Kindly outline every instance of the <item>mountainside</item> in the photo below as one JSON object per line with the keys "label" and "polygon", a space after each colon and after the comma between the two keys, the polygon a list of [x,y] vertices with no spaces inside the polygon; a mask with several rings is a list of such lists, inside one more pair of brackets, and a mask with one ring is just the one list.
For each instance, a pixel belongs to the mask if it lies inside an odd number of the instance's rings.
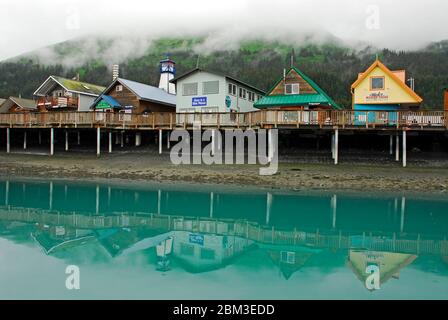
{"label": "mountainside", "polygon": [[215,51],[201,47],[203,39],[197,38],[189,39],[162,39],[151,41],[131,41],[119,42],[115,39],[81,39],[62,43],[0,63],[0,97],[16,96],[31,97],[35,89],[50,75],[59,75],[71,78],[78,74],[81,80],[106,86],[111,82],[111,68],[114,63],[120,63],[120,77],[155,85],[159,82],[158,62],[168,52],[177,64],[177,73],[180,74],[193,68],[199,63],[200,67],[231,75],[267,91],[283,73],[283,69],[290,66],[291,52],[294,52],[294,65],[300,69],[318,83],[338,103],[349,108],[351,104],[350,85],[356,80],[358,73],[363,71],[374,61],[376,53],[390,69],[406,69],[409,77],[416,78],[415,89],[424,99],[424,107],[430,109],[438,109],[442,108],[443,88],[448,86],[448,41],[434,43],[419,51],[399,52],[385,49],[379,50],[367,47],[362,50],[355,50],[335,43],[315,45],[309,43],[288,45],[280,42],[250,41],[241,43],[238,49],[221,50]]}

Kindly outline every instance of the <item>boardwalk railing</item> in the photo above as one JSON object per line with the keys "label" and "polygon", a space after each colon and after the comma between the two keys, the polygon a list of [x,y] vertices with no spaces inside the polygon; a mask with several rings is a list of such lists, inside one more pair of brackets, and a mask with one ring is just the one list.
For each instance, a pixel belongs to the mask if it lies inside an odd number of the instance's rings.
{"label": "boardwalk railing", "polygon": [[353,233],[340,231],[338,232],[332,231],[328,233],[320,231],[313,232],[294,230],[280,230],[245,220],[218,219],[139,213],[132,214],[119,212],[107,216],[101,215],[85,215],[77,213],[70,213],[36,209],[5,206],[0,206],[0,221],[21,222],[54,226],[64,226],[70,228],[94,230],[112,228],[133,228],[144,227],[157,229],[162,232],[173,231],[181,231],[228,236],[235,236],[251,240],[260,245],[297,246],[305,246],[317,248],[346,249],[361,249],[377,251],[396,252],[414,254],[448,255],[448,242],[446,237],[437,239],[426,239],[420,235],[411,235],[407,234],[405,238],[401,238],[394,233],[388,236],[383,233],[379,235]]}
{"label": "boardwalk railing", "polygon": [[425,128],[448,129],[448,111],[420,111],[416,112],[408,111],[386,111],[382,112],[376,111],[292,111],[262,110],[257,112],[241,113],[155,113],[138,115],[122,113],[85,112],[57,112],[35,113],[12,113],[0,114],[0,127],[34,127],[38,128],[47,127],[96,127],[132,129],[163,129],[190,128],[197,126],[219,128],[270,128],[274,127],[289,128],[312,127],[329,128],[333,127],[350,128],[398,128],[421,129]]}

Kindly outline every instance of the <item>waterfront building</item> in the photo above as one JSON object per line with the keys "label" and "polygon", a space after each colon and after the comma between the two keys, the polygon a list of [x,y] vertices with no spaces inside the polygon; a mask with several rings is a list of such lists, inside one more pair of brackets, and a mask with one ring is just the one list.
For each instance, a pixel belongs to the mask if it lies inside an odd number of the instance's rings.
{"label": "waterfront building", "polygon": [[176,100],[174,85],[169,82],[174,77],[175,71],[175,62],[168,58],[160,61],[160,76],[159,87],[141,83],[118,77],[118,67],[114,67],[113,81],[92,104],[92,108],[96,111],[111,112],[119,112],[129,114],[144,114],[154,112],[175,112]]}
{"label": "waterfront building", "polygon": [[[359,74],[357,80],[351,85],[352,101],[352,109],[359,112],[355,112],[355,122],[359,124],[384,120],[384,122],[394,123],[397,119],[397,114],[392,111],[418,110],[423,100],[413,89],[406,84],[407,79],[405,70],[390,71],[378,58],[365,72]],[[412,87],[414,86],[414,79],[409,79]]]}
{"label": "waterfront building", "polygon": [[141,114],[155,112],[174,112],[175,110],[176,96],[156,87],[141,83],[121,78],[117,78],[94,102],[92,107],[95,111],[112,112],[120,112],[128,114]]}
{"label": "waterfront building", "polygon": [[105,88],[101,86],[79,81],[80,80],[68,79],[57,76],[51,76],[45,80],[34,93],[35,98],[37,103],[37,107],[40,112],[53,111],[89,111],[89,109],[94,100],[103,92]]}
{"label": "waterfront building", "polygon": [[8,99],[4,100],[5,99],[0,99],[4,101],[0,103],[0,113],[10,113],[25,112],[29,112],[36,111],[37,109],[36,103],[34,100],[15,97],[9,97]]}
{"label": "waterfront building", "polygon": [[176,104],[176,112],[181,113],[240,113],[255,111],[254,105],[265,93],[261,90],[249,84],[230,76],[204,70],[199,67],[171,80],[171,83],[175,84],[177,89]]}
{"label": "waterfront building", "polygon": [[295,110],[338,110],[342,108],[315,82],[297,68],[291,67],[287,72],[285,69],[283,76],[279,78],[263,99],[255,103],[255,108],[259,109],[280,110],[292,111]]}

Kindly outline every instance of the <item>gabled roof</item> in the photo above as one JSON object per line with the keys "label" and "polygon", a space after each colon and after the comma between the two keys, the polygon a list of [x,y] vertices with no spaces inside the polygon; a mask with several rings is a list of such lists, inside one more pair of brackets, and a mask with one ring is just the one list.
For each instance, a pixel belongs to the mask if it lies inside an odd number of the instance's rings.
{"label": "gabled roof", "polygon": [[409,94],[419,103],[420,103],[424,100],[402,81],[389,69],[378,59],[376,59],[376,61],[360,76],[358,78],[351,86],[352,90],[356,88],[362,81],[366,79],[371,72],[376,68],[378,67],[390,77],[401,87]]}
{"label": "gabled roof", "polygon": [[175,107],[176,105],[176,95],[168,93],[164,90],[156,87],[141,83],[121,78],[118,78],[104,90],[102,95],[96,99],[92,106],[94,106],[99,102],[102,96],[107,94],[111,88],[115,86],[117,82],[124,86],[132,92],[137,96],[139,100],[143,100],[162,104]]}
{"label": "gabled roof", "polygon": [[101,95],[99,101],[103,100],[112,108],[117,108],[121,107],[121,104],[116,100],[112,97],[108,95],[103,95],[105,94]]}
{"label": "gabled roof", "polygon": [[0,98],[0,105],[5,101],[7,100],[5,99]]}
{"label": "gabled roof", "polygon": [[97,85],[79,81],[68,79],[62,77],[56,76],[51,76],[44,81],[44,82],[34,93],[35,96],[44,96],[55,87],[56,83],[62,87],[66,90],[70,92],[82,94],[92,96],[97,96],[104,91],[105,87]]}
{"label": "gabled roof", "polygon": [[27,99],[15,97],[9,97],[8,99],[4,100],[4,102],[0,104],[0,113],[8,112],[9,109],[15,104],[19,106],[21,108],[25,110],[36,110],[36,104],[34,100]]}
{"label": "gabled roof", "polygon": [[222,74],[218,72],[206,70],[201,68],[196,68],[194,69],[189,71],[171,80],[170,82],[175,84],[178,81],[197,72],[204,72],[220,76],[225,77],[225,78],[237,83],[249,88],[255,91],[260,94],[264,95],[265,91],[253,86],[235,78],[228,75]]}
{"label": "gabled roof", "polygon": [[278,95],[269,95],[277,87],[280,82],[284,80],[284,76],[280,77],[267,93],[269,94],[254,104],[254,107],[259,108],[263,108],[283,106],[294,106],[306,104],[327,104],[337,109],[341,109],[341,107],[316,83],[310,78],[302,72],[296,67],[293,67],[288,70],[287,74],[294,70],[297,73],[318,93],[314,94]]}

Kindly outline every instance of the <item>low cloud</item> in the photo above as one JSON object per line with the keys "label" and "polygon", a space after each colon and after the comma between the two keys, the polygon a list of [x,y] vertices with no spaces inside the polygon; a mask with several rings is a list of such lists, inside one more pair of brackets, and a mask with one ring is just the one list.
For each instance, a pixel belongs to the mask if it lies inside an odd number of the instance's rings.
{"label": "low cloud", "polygon": [[[86,39],[81,42],[81,54],[66,55],[63,64],[78,64],[93,57],[115,62],[144,53],[153,39],[163,37],[181,37],[202,36],[206,41],[195,48],[200,52],[237,48],[242,41],[254,39],[274,40],[298,45],[306,41],[318,43],[330,41],[340,41],[355,47],[360,43],[403,50],[420,48],[431,42],[448,39],[448,29],[446,25],[446,13],[448,9],[448,2],[443,0],[428,0],[424,2],[415,0],[319,0],[241,0],[213,1],[199,0],[160,2],[132,0],[102,0],[98,1],[82,0],[0,0],[0,10],[3,14],[0,23],[2,34],[0,38],[0,60],[70,39]],[[43,62],[55,61],[55,53],[47,49],[40,49],[39,55]],[[114,39],[109,51],[101,51],[97,38]]]}

